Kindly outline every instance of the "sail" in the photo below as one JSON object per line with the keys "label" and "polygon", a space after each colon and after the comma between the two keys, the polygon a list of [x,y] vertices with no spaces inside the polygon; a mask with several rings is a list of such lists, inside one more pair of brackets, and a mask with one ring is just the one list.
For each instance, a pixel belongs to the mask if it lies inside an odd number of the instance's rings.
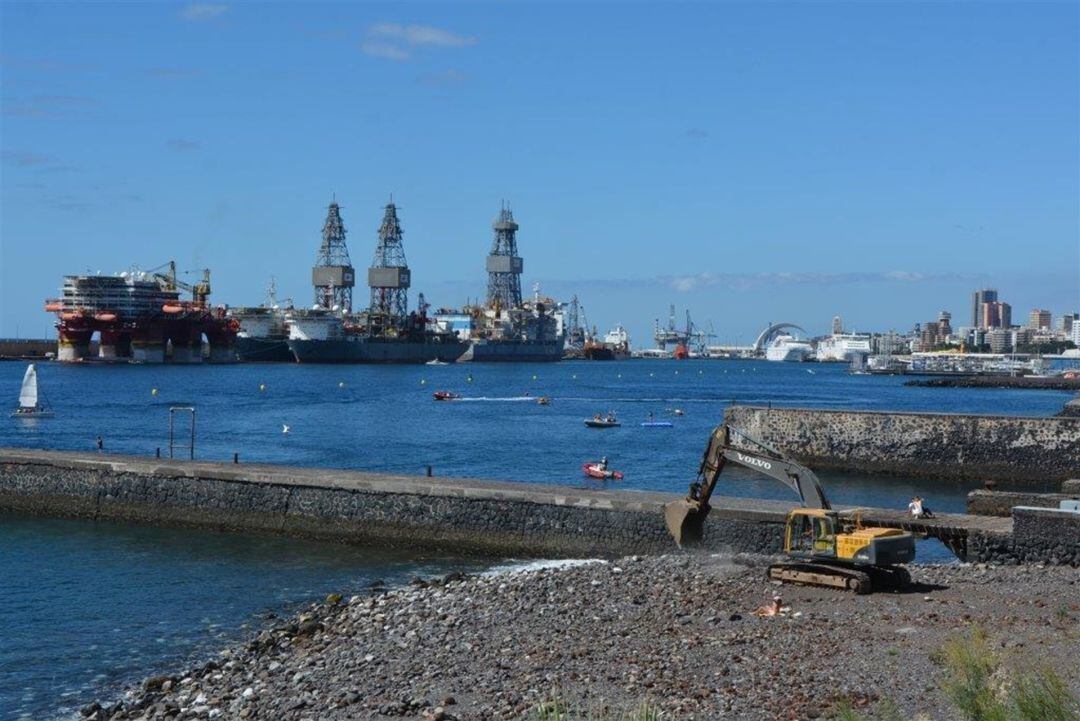
{"label": "sail", "polygon": [[33,364],[30,364],[27,369],[22,384],[19,399],[19,406],[25,408],[36,408],[38,404],[38,396],[37,377],[36,370]]}

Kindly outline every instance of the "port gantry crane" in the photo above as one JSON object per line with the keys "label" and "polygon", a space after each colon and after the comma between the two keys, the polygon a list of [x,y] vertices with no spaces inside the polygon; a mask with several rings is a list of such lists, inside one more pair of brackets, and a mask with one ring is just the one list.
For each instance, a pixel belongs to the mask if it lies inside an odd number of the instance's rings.
{"label": "port gantry crane", "polygon": [[[682,547],[701,544],[704,533],[704,522],[710,510],[709,500],[726,463],[733,462],[777,480],[798,494],[803,507],[791,511],[786,517],[784,550],[789,560],[769,565],[768,578],[783,582],[846,588],[858,593],[868,593],[875,587],[906,586],[910,581],[910,574],[899,565],[913,560],[915,554],[914,537],[908,532],[893,528],[863,527],[857,517],[851,519],[833,510],[816,475],[807,467],[724,423],[711,434],[701,462],[698,475],[685,499],[669,503],[665,508],[665,522],[677,544]],[[740,447],[734,447],[733,436],[741,439]]]}

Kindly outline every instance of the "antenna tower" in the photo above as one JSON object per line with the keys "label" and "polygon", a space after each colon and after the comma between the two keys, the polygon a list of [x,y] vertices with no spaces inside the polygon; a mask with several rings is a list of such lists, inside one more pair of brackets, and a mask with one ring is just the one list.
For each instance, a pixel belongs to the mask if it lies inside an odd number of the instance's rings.
{"label": "antenna tower", "polygon": [[379,240],[368,275],[368,282],[371,292],[369,312],[373,315],[378,315],[398,321],[402,320],[407,316],[408,295],[407,291],[410,286],[410,273],[405,256],[402,243],[403,234],[394,203],[390,202],[386,205],[383,219],[378,231]]}
{"label": "antenna tower", "polygon": [[518,255],[516,239],[516,233],[519,227],[513,218],[512,211],[504,205],[493,223],[494,237],[493,245],[486,264],[488,279],[487,301],[489,306],[497,307],[503,310],[521,307],[522,303],[520,276],[523,271],[523,259]]}
{"label": "antenna tower", "polygon": [[346,231],[341,218],[339,205],[335,201],[330,204],[322,233],[322,241],[312,273],[312,280],[315,291],[315,302],[317,306],[328,309],[336,307],[350,313],[352,305],[352,289],[354,285],[355,275],[349,256],[345,241]]}

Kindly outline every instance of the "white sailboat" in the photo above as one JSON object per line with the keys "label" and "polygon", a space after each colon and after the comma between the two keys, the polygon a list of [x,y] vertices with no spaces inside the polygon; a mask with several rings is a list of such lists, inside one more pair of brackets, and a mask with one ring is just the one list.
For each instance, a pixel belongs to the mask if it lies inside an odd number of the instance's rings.
{"label": "white sailboat", "polygon": [[19,397],[19,407],[10,416],[16,418],[30,418],[53,417],[53,412],[39,401],[37,374],[34,364],[29,364],[23,379]]}

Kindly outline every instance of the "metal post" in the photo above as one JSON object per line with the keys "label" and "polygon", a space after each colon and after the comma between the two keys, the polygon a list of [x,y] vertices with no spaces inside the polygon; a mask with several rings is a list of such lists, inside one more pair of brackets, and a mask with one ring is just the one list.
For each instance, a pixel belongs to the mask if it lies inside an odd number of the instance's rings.
{"label": "metal post", "polygon": [[186,411],[190,413],[190,429],[189,458],[194,461],[195,433],[195,414],[196,412],[194,407],[170,407],[169,412],[169,456],[171,460],[174,456],[174,413],[177,411]]}
{"label": "metal post", "polygon": [[239,461],[239,454],[235,452],[234,451],[233,458],[233,463],[238,465]]}
{"label": "metal post", "polygon": [[426,473],[427,477],[432,477],[433,473],[433,470],[431,465],[427,465],[426,469]]}
{"label": "metal post", "polygon": [[156,458],[160,459],[161,457],[161,448],[159,447],[157,447],[156,452]]}

